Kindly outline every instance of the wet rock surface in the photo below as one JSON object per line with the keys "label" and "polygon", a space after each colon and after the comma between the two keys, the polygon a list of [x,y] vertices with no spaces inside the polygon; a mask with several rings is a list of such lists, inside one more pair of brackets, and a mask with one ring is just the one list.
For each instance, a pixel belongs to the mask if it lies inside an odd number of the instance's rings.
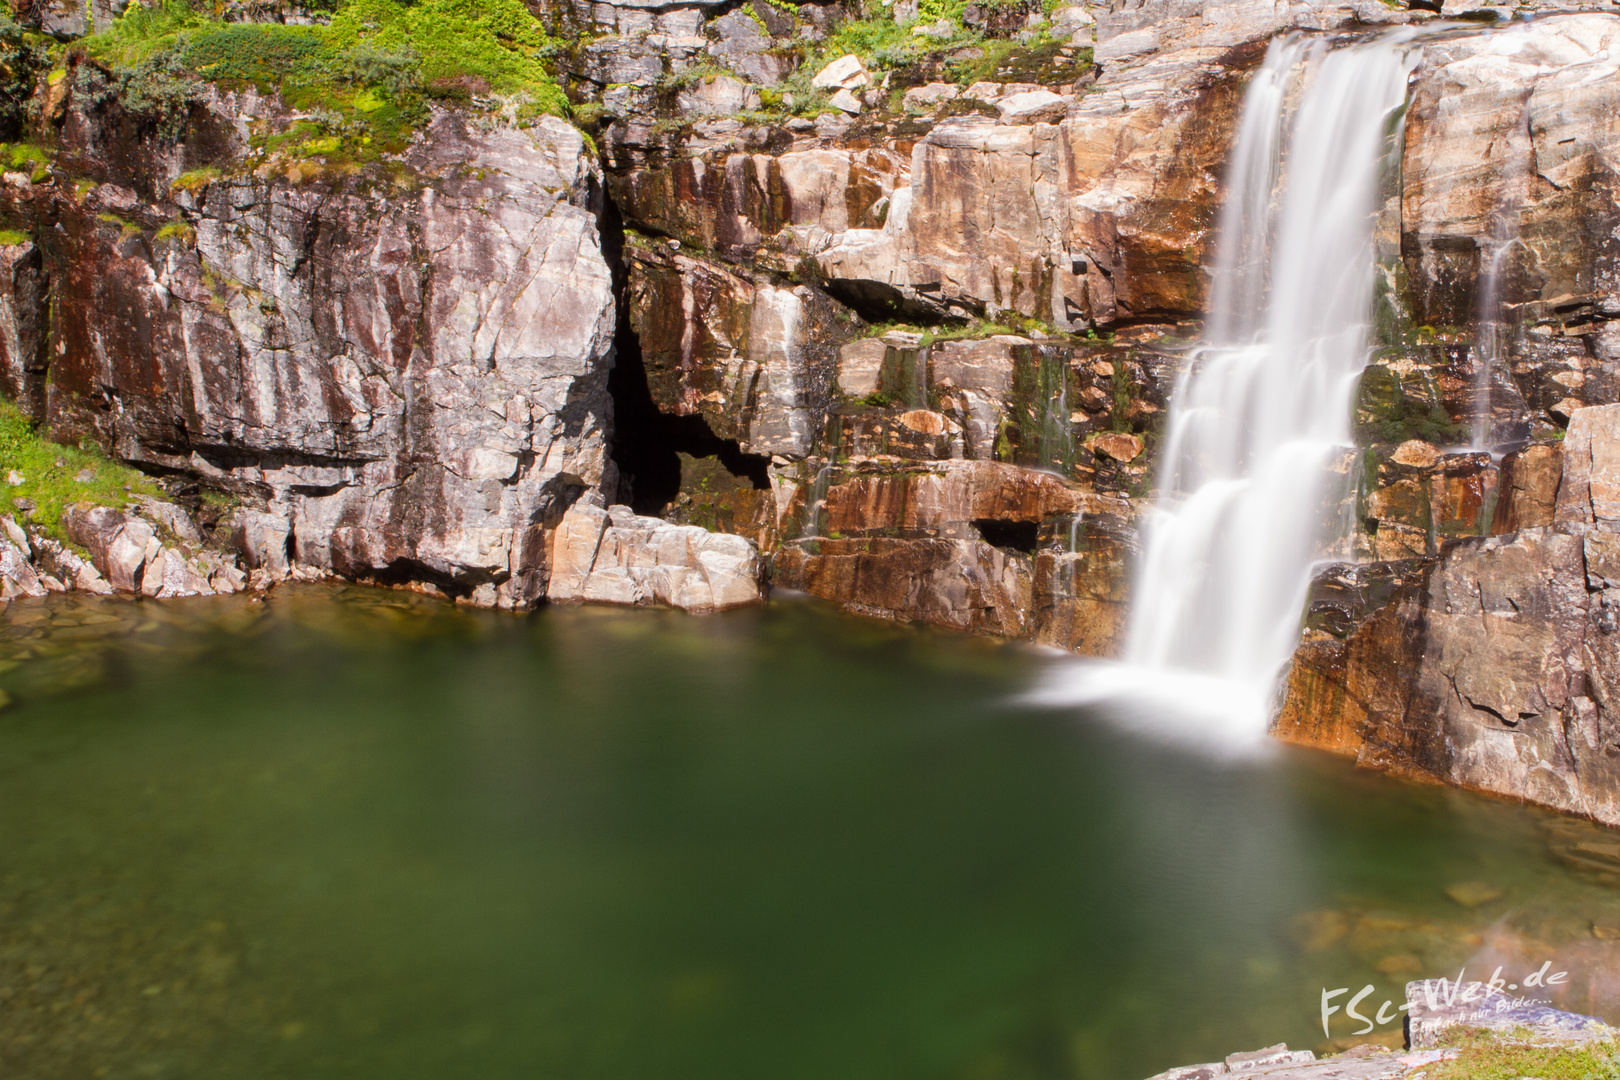
{"label": "wet rock surface", "polygon": [[[1610,563],[1617,509],[1609,503],[1611,460],[1620,444],[1615,405],[1577,410],[1571,421],[1551,522],[1491,538],[1455,542],[1431,560],[1391,565],[1381,572],[1365,567],[1319,580],[1313,605],[1327,614],[1297,653],[1274,732],[1286,739],[1354,754],[1362,764],[1520,798],[1620,825],[1620,747],[1615,735],[1616,622]],[[1546,508],[1545,477],[1538,478],[1542,493],[1529,502],[1539,514]],[[1359,592],[1340,583],[1377,584]]]}

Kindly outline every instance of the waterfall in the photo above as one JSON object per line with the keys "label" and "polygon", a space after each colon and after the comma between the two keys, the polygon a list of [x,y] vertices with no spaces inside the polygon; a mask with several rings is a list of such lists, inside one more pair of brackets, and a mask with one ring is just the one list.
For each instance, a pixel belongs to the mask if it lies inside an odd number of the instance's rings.
{"label": "waterfall", "polygon": [[1478,450],[1492,450],[1493,442],[1492,373],[1504,363],[1504,346],[1511,327],[1501,298],[1504,263],[1519,241],[1521,205],[1528,192],[1532,145],[1530,133],[1529,100],[1527,95],[1520,121],[1502,149],[1506,159],[1498,168],[1497,188],[1485,236],[1481,238],[1476,317],[1476,359],[1471,446]]}
{"label": "waterfall", "polygon": [[1217,746],[1262,742],[1276,683],[1297,644],[1303,607],[1319,548],[1329,537],[1346,478],[1331,467],[1351,443],[1351,415],[1357,379],[1367,361],[1375,273],[1374,228],[1385,157],[1399,144],[1413,31],[1404,30],[1337,51],[1295,35],[1275,41],[1247,91],[1220,221],[1206,342],[1190,358],[1171,399],[1155,502],[1146,516],[1124,664],[1086,666],[1056,678],[1036,697],[1054,703],[1126,697],[1152,703],[1137,720]]}

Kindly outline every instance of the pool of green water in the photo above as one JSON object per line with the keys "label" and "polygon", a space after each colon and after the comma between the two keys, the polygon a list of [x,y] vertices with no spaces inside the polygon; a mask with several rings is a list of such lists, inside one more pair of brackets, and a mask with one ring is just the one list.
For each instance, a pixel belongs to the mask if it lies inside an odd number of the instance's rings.
{"label": "pool of green water", "polygon": [[[1620,849],[1611,833],[1498,801],[1371,776],[1317,753],[1280,751],[1268,760],[1226,765],[1139,739],[1092,713],[1024,708],[1016,700],[1057,659],[1018,646],[850,619],[803,601],[705,618],[655,611],[552,609],[521,617],[464,610],[402,592],[303,587],[247,598],[135,603],[62,597],[12,603],[0,619],[0,972],[0,1077],[371,1078],[1088,1078],[1122,1080],[1279,1041],[1321,1049],[1320,990],[1374,984],[1368,1015],[1412,978],[1556,960],[1567,1005],[1607,1010],[1620,973],[1606,928],[1620,926]],[[1340,1046],[1356,1025],[1338,1014],[1329,1030]]]}

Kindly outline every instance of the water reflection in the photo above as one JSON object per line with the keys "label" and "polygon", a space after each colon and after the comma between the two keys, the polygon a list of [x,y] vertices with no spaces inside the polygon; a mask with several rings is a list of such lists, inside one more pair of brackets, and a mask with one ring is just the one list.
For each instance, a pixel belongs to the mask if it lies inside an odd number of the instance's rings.
{"label": "water reflection", "polygon": [[1049,661],[1014,645],[844,618],[803,602],[703,619],[655,611],[550,610],[525,618],[462,610],[405,593],[308,587],[269,596],[139,604],[57,597],[13,604],[0,620],[0,778],[0,1075],[231,1077],[1017,1076],[1137,1079],[1165,1067],[1281,1040],[1321,1048],[1320,989],[1375,983],[1374,1004],[1415,976],[1542,958],[1569,965],[1568,1005],[1613,1015],[1620,845],[1612,833],[1498,801],[1387,780],[1301,750],[1228,764],[1138,738],[1090,713],[1017,705]]}

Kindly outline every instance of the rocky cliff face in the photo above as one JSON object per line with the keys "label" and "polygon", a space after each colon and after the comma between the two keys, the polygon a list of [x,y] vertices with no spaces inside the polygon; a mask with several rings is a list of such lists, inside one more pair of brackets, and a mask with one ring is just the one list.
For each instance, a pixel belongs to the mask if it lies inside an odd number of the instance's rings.
{"label": "rocky cliff face", "polygon": [[[865,613],[1014,636],[1099,655],[1118,649],[1139,511],[1149,495],[1167,402],[1198,336],[1225,160],[1248,74],[1285,30],[1342,42],[1432,16],[1376,4],[1123,0],[1060,8],[971,4],[945,20],[919,17],[916,5],[556,2],[536,6],[582,131],[465,85],[435,100],[408,141],[360,167],[329,156],[310,124],[354,136],[328,115],[296,111],[274,87],[197,80],[185,110],[163,114],[83,51],[13,77],[20,132],[42,149],[0,187],[0,381],[57,439],[89,439],[142,468],[243,499],[232,525],[245,570],[414,583],[487,605],[590,599],[716,607],[758,598],[763,576]],[[1620,214],[1614,202],[1620,16],[1566,11],[1518,24],[1494,9],[1425,39],[1380,223],[1379,352],[1361,382],[1344,512],[1356,527],[1320,581],[1277,731],[1360,759],[1614,819],[1608,736],[1607,436],[1591,408],[1620,400]],[[18,20],[70,39],[116,13],[13,6]],[[232,16],[308,23],[316,14],[285,6]],[[1476,329],[1489,304],[1503,324],[1489,342]]]}
{"label": "rocky cliff face", "polygon": [[[38,267],[33,309],[16,305],[17,347],[8,364],[20,397],[43,402],[45,421],[58,439],[96,438],[124,459],[162,470],[183,470],[262,500],[293,560],[354,577],[409,573],[492,593],[491,602],[524,604],[539,595],[535,525],[583,491],[615,482],[605,450],[614,301],[592,202],[597,174],[575,129],[550,117],[531,128],[478,128],[447,112],[434,119],[406,162],[416,183],[402,189],[311,184],[251,175],[171,189],[181,162],[172,158],[135,173],[104,166],[100,183],[7,183],[0,212],[31,221],[35,238],[12,261]],[[63,152],[88,156],[113,135],[71,88],[64,103]],[[226,133],[253,104],[221,96],[206,119]]]}
{"label": "rocky cliff face", "polygon": [[1500,536],[1456,542],[1437,558],[1388,568],[1356,567],[1319,584],[1314,605],[1318,623],[1296,655],[1276,732],[1284,739],[1355,755],[1363,765],[1518,797],[1620,826],[1620,643],[1613,637],[1620,624],[1620,564],[1616,564],[1620,451],[1620,405],[1576,409],[1561,453],[1545,464],[1520,489],[1519,528]]}

